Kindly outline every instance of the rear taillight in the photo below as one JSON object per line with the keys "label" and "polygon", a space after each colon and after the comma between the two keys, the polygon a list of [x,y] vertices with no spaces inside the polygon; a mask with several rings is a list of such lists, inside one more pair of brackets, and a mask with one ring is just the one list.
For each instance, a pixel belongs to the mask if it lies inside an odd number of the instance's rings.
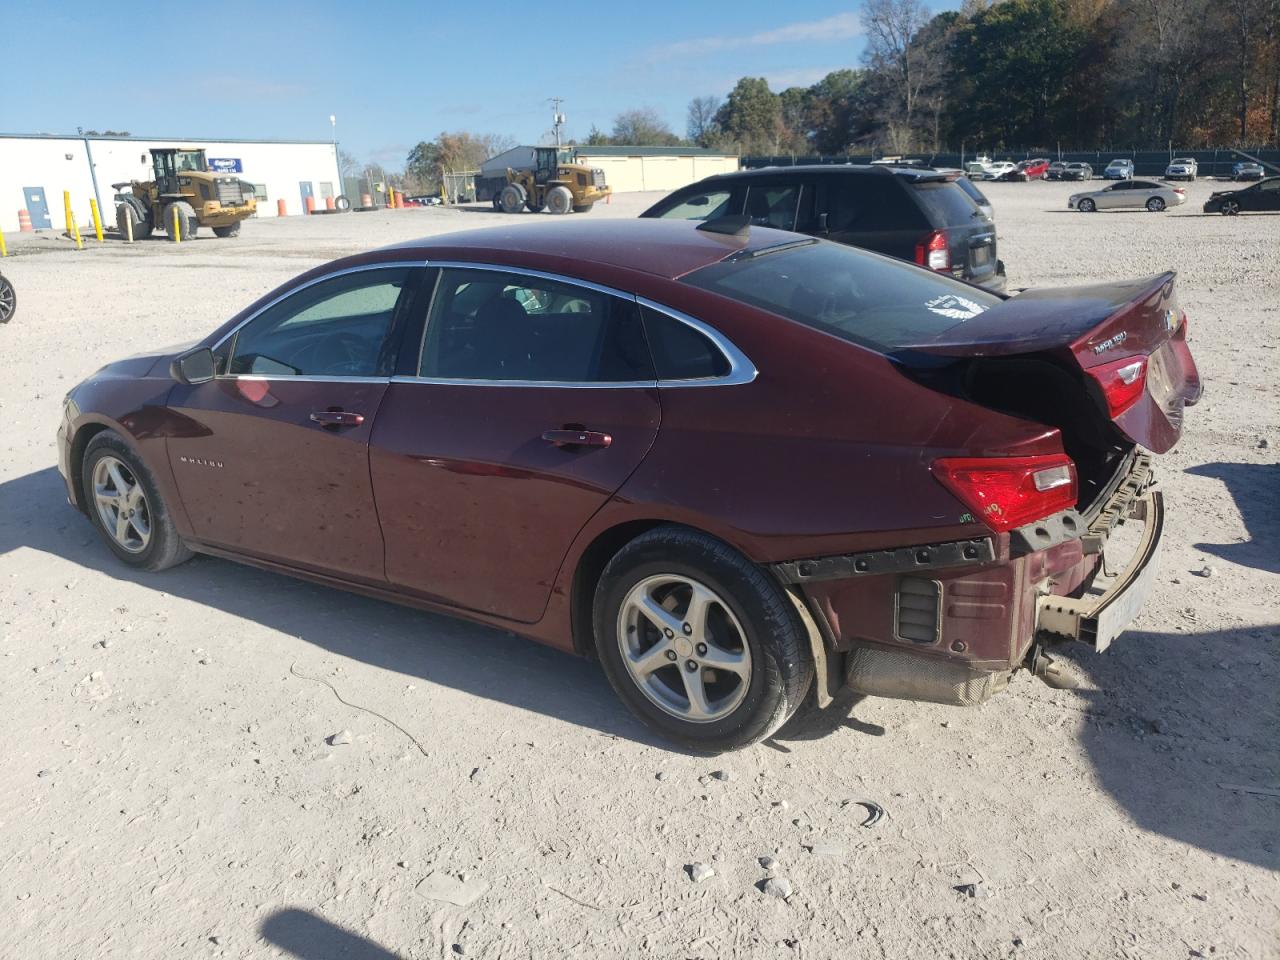
{"label": "rear taillight", "polygon": [[936,271],[947,271],[951,267],[948,241],[944,232],[935,230],[923,237],[916,247],[915,256],[916,263]]}
{"label": "rear taillight", "polygon": [[945,458],[934,461],[932,468],[935,477],[973,511],[975,517],[999,532],[1004,532],[1075,506],[1078,496],[1075,466],[1072,460],[1064,454],[1031,457]]}
{"label": "rear taillight", "polygon": [[1173,188],[1173,192],[1180,195],[1185,195],[1185,189],[1181,188]]}
{"label": "rear taillight", "polygon": [[1144,392],[1147,364],[1147,356],[1133,356],[1095,367],[1089,368],[1087,372],[1097,381],[1107,402],[1109,416],[1113,419],[1129,409]]}

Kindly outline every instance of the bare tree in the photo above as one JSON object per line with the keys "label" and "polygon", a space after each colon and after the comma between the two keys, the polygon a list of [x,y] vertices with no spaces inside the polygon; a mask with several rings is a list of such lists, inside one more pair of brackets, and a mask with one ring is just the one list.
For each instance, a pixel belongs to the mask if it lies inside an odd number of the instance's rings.
{"label": "bare tree", "polygon": [[629,145],[673,145],[680,142],[653,107],[642,107],[624,111],[615,117],[612,137],[613,143]]}
{"label": "bare tree", "polygon": [[687,120],[687,137],[698,145],[705,147],[710,145],[718,130],[716,115],[722,103],[718,97],[708,95],[694,98],[689,102]]}
{"label": "bare tree", "polygon": [[354,176],[359,172],[361,165],[359,161],[354,155],[347,151],[339,149],[337,157],[338,164],[341,174],[344,178]]}
{"label": "bare tree", "polygon": [[913,122],[919,93],[926,79],[922,61],[927,54],[916,41],[918,35],[932,17],[921,0],[864,0],[862,17],[867,36],[867,52],[872,66],[891,75],[896,82],[901,111],[901,119],[909,129]]}

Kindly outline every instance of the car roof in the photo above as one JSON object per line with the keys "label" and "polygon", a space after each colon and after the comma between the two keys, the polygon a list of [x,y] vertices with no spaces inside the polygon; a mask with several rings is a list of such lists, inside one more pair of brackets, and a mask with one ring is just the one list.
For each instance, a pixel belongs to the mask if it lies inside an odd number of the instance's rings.
{"label": "car roof", "polygon": [[798,240],[795,234],[755,225],[741,233],[720,233],[699,229],[696,221],[657,219],[624,219],[590,220],[577,216],[567,222],[559,218],[546,218],[543,224],[518,219],[509,226],[499,226],[437,235],[386,247],[382,250],[419,255],[428,261],[453,259],[538,268],[536,262],[583,263],[638,271],[673,280],[742,251],[758,250]]}
{"label": "car roof", "polygon": [[709,176],[688,186],[694,187],[711,183],[787,175],[822,176],[837,176],[855,173],[889,177],[898,176],[914,181],[951,179],[951,177],[932,167],[921,165],[899,165],[886,163],[873,165],[867,164],[805,164],[790,166],[773,166],[747,169]]}

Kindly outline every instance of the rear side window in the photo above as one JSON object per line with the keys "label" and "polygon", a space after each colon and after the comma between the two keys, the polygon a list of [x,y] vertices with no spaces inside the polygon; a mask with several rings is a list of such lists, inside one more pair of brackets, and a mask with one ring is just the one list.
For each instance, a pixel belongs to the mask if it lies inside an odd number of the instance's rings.
{"label": "rear side window", "polygon": [[653,381],[654,375],[636,303],[577,285],[514,273],[450,268],[441,273],[429,315],[419,371],[422,377],[445,379],[574,383]]}
{"label": "rear side window", "polygon": [[975,317],[1001,302],[1000,298],[928,270],[837,243],[819,242],[747,258],[729,259],[693,272],[682,281],[885,353],[925,343]]}
{"label": "rear side window", "polygon": [[925,182],[912,184],[910,188],[927,212],[934,227],[966,225],[972,222],[977,208],[968,195],[955,182]]}
{"label": "rear side window", "polygon": [[927,228],[927,223],[895,178],[876,176],[840,176],[829,178],[827,190],[827,229],[832,232],[872,232]]}
{"label": "rear side window", "polygon": [[729,361],[710,339],[698,330],[666,314],[647,307],[642,307],[645,330],[659,379],[665,381],[706,379],[727,376],[730,371]]}

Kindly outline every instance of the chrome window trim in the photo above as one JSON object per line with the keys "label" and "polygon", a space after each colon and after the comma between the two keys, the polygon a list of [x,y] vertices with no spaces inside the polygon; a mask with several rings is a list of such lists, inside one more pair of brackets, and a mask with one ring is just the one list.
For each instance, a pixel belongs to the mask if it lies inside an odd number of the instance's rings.
{"label": "chrome window trim", "polygon": [[241,374],[237,375],[223,374],[217,375],[214,379],[220,381],[228,381],[237,380],[267,382],[305,382],[344,383],[387,384],[391,381],[391,377],[344,376],[298,375]]}
{"label": "chrome window trim", "polygon": [[324,281],[356,273],[382,269],[411,268],[424,268],[427,262],[423,260],[386,262],[360,265],[325,274],[292,288],[261,307],[239,323],[209,347],[214,352],[244,327],[270,309],[298,293]]}
{"label": "chrome window trim", "polygon": [[[446,384],[478,386],[544,387],[577,389],[662,388],[729,386],[751,383],[759,373],[754,364],[722,333],[704,322],[679,311],[638,295],[592,282],[549,272],[506,265],[467,261],[443,261],[427,260],[428,267],[444,269],[472,269],[527,276],[580,287],[627,300],[659,312],[700,332],[721,352],[730,365],[730,372],[720,377],[672,380],[656,379],[633,381],[592,381],[588,382],[442,378],[403,375],[392,378],[392,382]],[[429,311],[423,326],[423,340],[419,347],[419,370],[431,316]]]}

